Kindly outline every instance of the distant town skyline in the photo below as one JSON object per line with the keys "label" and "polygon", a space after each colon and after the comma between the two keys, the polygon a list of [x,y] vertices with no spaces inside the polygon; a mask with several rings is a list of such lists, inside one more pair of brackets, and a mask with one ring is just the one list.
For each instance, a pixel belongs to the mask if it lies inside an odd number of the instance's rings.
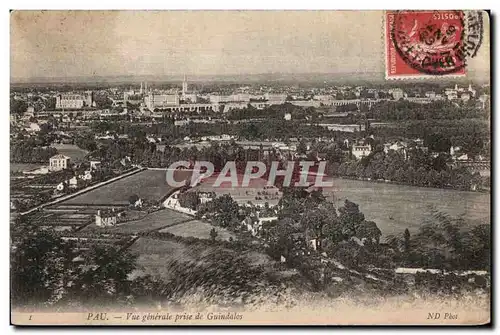
{"label": "distant town skyline", "polygon": [[[381,35],[382,11],[161,11],[14,11],[11,15],[11,79],[19,79],[88,76],[134,76],[229,75],[277,73],[384,73],[384,43]],[[481,72],[489,68],[489,45],[485,45],[471,67]]]}

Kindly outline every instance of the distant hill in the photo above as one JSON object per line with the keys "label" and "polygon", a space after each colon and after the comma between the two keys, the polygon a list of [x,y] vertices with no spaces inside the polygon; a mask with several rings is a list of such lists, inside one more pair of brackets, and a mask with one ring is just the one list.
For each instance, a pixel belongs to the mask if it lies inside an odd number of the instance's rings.
{"label": "distant hill", "polygon": [[[237,83],[241,84],[250,83],[280,83],[284,84],[288,83],[292,84],[303,83],[324,83],[341,84],[386,83],[391,81],[385,80],[384,73],[380,72],[334,72],[330,73],[273,73],[251,74],[219,75],[188,75],[188,82],[214,82]],[[11,79],[11,85],[36,84],[96,84],[100,83],[107,84],[117,84],[138,83],[142,81],[146,81],[152,83],[177,83],[183,81],[183,75],[147,75],[143,76],[125,75],[118,76],[89,76],[55,77],[12,78]],[[487,73],[471,73],[470,77],[476,81],[480,81],[489,82],[490,75]],[[470,81],[470,78],[450,78],[449,81],[455,82],[465,81]],[[442,82],[447,80],[441,78],[435,78]],[[405,80],[405,82],[411,82],[411,80]],[[414,81],[422,81],[418,79]]]}

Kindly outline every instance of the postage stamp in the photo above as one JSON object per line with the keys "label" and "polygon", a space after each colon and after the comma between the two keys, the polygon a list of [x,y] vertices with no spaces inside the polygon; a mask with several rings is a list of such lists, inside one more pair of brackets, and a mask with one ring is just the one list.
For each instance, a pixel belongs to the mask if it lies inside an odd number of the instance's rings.
{"label": "postage stamp", "polygon": [[386,79],[396,79],[432,76],[465,76],[467,68],[467,58],[475,56],[482,42],[482,17],[478,11],[447,11],[387,11],[385,17],[386,69]]}
{"label": "postage stamp", "polygon": [[10,324],[17,326],[338,326],[397,325],[492,326],[492,237],[491,128],[492,110],[490,28],[487,12],[479,11],[181,10],[15,10],[10,13],[10,70],[9,123],[1,122],[9,136],[9,189],[5,189],[4,228],[9,235],[9,268],[5,263],[2,271],[10,276]]}

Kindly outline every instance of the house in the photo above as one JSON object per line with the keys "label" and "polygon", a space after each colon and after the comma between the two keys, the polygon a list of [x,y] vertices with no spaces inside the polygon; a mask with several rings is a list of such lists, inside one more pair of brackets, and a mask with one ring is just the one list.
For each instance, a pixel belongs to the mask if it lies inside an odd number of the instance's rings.
{"label": "house", "polygon": [[126,165],[130,164],[131,160],[129,156],[126,156],[126,157],[120,160],[120,164],[123,166],[128,166]]}
{"label": "house", "polygon": [[115,226],[117,223],[117,214],[113,208],[111,211],[102,210],[98,210],[96,215],[95,216],[95,222],[97,226],[102,227]]}
{"label": "house", "polygon": [[138,208],[142,207],[143,205],[143,200],[140,198],[134,202],[133,207]]}
{"label": "house", "polygon": [[69,178],[68,185],[69,183],[69,188],[77,188],[79,183],[78,180],[79,179],[75,176],[73,176],[70,180]]}
{"label": "house", "polygon": [[97,170],[102,166],[101,161],[95,160],[91,160],[90,163],[90,169],[93,170]]}
{"label": "house", "polygon": [[68,168],[70,163],[70,157],[60,154],[53,156],[49,159],[49,170],[52,171],[59,171]]}
{"label": "house", "polygon": [[255,217],[249,216],[247,216],[241,223],[244,228],[246,228],[247,231],[251,232],[252,236],[256,236],[259,230],[258,223],[255,219]]}
{"label": "house", "polygon": [[465,92],[461,94],[460,97],[462,101],[466,102],[470,100],[471,96],[472,95],[468,92]]}
{"label": "house", "polygon": [[27,127],[24,129],[28,132],[39,132],[41,130],[40,126],[36,123],[31,122],[28,127]]}
{"label": "house", "polygon": [[79,178],[85,181],[90,181],[92,180],[92,176],[91,171],[87,170],[84,173],[84,174],[79,175]]}
{"label": "house", "polygon": [[367,156],[371,153],[372,149],[371,145],[369,144],[367,145],[353,145],[352,150],[352,154],[358,159],[360,159]]}
{"label": "house", "polygon": [[215,192],[199,192],[198,195],[201,204],[203,204],[211,201],[216,197]]}
{"label": "house", "polygon": [[450,155],[453,156],[457,155],[459,151],[460,152],[461,151],[461,147],[459,146],[451,146],[450,149]]}
{"label": "house", "polygon": [[256,213],[252,213],[244,219],[241,223],[247,230],[247,231],[251,232],[252,236],[255,236],[259,234],[262,229],[264,223],[268,223],[273,222],[278,220],[278,217],[274,216],[275,217],[264,217],[260,218],[258,212]]}
{"label": "house", "polygon": [[384,146],[384,151],[386,155],[390,150],[394,150],[395,152],[399,152],[403,154],[405,161],[407,158],[407,147],[408,147],[407,143],[398,141],[394,143],[385,143]]}

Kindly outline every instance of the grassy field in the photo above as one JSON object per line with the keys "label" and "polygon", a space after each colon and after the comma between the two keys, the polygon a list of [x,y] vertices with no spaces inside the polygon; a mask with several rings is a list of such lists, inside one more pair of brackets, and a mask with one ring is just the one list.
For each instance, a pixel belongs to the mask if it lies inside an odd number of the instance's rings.
{"label": "grassy field", "polygon": [[[11,163],[10,166],[10,172],[19,172],[31,170],[39,168],[43,165],[41,164],[21,163]],[[48,166],[48,161],[47,164]]]}
{"label": "grassy field", "polygon": [[217,239],[224,240],[228,240],[231,236],[234,240],[236,236],[229,231],[223,228],[219,227],[215,227],[207,223],[197,220],[194,220],[160,230],[160,232],[168,232],[178,236],[187,237],[194,237],[202,239],[210,239],[210,232],[213,227],[218,233]]}
{"label": "grassy field", "polygon": [[145,170],[111,183],[66,201],[62,204],[129,204],[129,196],[136,194],[141,198],[152,201],[158,201],[172,189],[166,182],[166,175],[165,170]]}
{"label": "grassy field", "polygon": [[75,145],[69,144],[52,144],[54,145],[50,145],[56,149],[57,149],[58,153],[65,155],[70,157],[72,162],[78,162],[83,160],[84,158],[88,153],[87,151],[82,149]]}
{"label": "grassy field", "polygon": [[162,209],[164,210],[157,211],[143,217],[141,219],[123,223],[117,226],[104,228],[98,227],[93,223],[81,231],[97,231],[105,233],[124,233],[131,234],[148,231],[189,220],[193,219],[187,215],[168,209]]}
{"label": "grassy field", "polygon": [[416,231],[424,221],[428,212],[433,208],[453,216],[463,215],[469,224],[490,223],[490,195],[484,193],[420,187],[343,179],[334,179],[334,188],[324,188],[324,194],[330,201],[333,197],[336,206],[341,207],[346,199],[357,203],[367,219],[375,221],[384,235],[404,232],[405,227],[412,231]]}

